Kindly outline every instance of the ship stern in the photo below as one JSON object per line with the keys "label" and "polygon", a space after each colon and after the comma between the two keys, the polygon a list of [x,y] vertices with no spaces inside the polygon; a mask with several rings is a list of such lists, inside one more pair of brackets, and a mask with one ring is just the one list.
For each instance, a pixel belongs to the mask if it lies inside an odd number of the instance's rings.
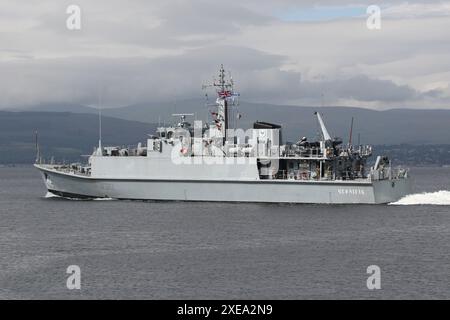
{"label": "ship stern", "polygon": [[412,187],[412,181],[410,177],[405,177],[397,179],[389,179],[383,180],[373,181],[373,187],[374,197],[375,203],[381,204],[395,202],[408,195],[413,192]]}

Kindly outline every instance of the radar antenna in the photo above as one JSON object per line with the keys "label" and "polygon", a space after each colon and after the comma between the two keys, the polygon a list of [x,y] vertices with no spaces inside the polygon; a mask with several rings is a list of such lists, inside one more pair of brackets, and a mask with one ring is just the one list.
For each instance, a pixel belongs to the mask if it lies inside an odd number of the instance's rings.
{"label": "radar antenna", "polygon": [[186,121],[186,116],[194,116],[194,113],[175,113],[171,115],[174,116],[178,116],[180,117],[180,121],[179,126],[184,127],[191,125],[187,122]]}

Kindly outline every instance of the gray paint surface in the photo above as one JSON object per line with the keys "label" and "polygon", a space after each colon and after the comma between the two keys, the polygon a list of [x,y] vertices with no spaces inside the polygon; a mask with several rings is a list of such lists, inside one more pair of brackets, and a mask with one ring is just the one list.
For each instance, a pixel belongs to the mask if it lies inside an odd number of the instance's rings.
{"label": "gray paint surface", "polygon": [[42,172],[47,189],[67,194],[86,196],[96,198],[104,197],[121,199],[154,200],[203,201],[242,202],[306,203],[323,203],[338,204],[353,203],[370,204],[394,202],[411,192],[411,186],[410,179],[390,180],[383,180],[370,182],[342,181],[332,181],[262,180],[200,180],[128,179],[94,178],[58,172],[49,167],[35,165]]}

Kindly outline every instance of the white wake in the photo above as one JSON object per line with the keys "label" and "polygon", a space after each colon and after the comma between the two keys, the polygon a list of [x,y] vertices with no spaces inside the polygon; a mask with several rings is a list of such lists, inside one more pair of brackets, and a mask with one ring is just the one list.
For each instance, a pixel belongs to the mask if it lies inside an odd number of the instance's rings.
{"label": "white wake", "polygon": [[47,192],[45,196],[45,198],[58,198],[70,200],[84,200],[101,201],[106,201],[117,200],[113,198],[103,198],[85,199],[72,198],[62,197],[61,196],[51,193],[52,192]]}
{"label": "white wake", "polygon": [[47,192],[45,196],[45,198],[61,198],[61,197],[57,195],[50,192]]}
{"label": "white wake", "polygon": [[427,193],[421,193],[408,195],[395,202],[389,204],[393,205],[450,205],[450,191],[444,190],[439,191]]}

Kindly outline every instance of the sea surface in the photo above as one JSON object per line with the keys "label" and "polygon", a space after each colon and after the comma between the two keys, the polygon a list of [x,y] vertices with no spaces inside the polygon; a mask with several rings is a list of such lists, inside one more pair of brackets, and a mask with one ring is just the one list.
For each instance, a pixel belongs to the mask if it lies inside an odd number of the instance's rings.
{"label": "sea surface", "polygon": [[[224,203],[69,200],[55,197],[45,197],[46,191],[37,171],[30,167],[0,168],[0,299],[320,299],[450,299],[450,168],[412,168],[411,173],[415,180],[416,193],[393,205],[297,205]],[[78,265],[81,271],[81,290],[69,290],[66,285],[69,265]],[[367,266],[378,265],[381,271],[381,290],[367,289]]]}

